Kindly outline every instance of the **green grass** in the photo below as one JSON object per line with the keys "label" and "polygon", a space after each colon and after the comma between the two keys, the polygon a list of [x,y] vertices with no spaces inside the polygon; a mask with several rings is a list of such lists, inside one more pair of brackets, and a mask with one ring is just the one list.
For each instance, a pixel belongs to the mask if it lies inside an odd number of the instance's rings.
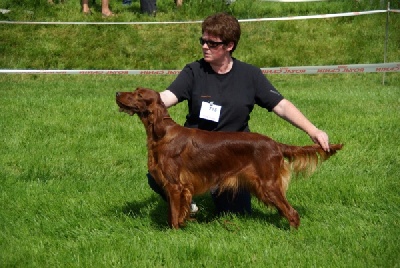
{"label": "green grass", "polygon": [[[254,214],[248,217],[216,217],[211,199],[208,195],[195,198],[200,209],[196,221],[179,231],[167,229],[167,205],[147,186],[145,132],[138,118],[119,113],[115,100],[115,92],[131,90],[140,85],[162,90],[174,80],[174,75],[0,75],[0,267],[333,267],[399,267],[398,256],[400,249],[399,197],[400,151],[398,140],[400,133],[400,74],[386,73],[386,84],[382,86],[382,73],[345,75],[270,75],[269,78],[282,94],[293,102],[319,127],[327,131],[333,143],[345,143],[344,149],[320,167],[309,179],[292,180],[287,196],[289,201],[300,213],[302,226],[297,230],[290,229],[288,224],[274,209],[266,208],[253,199]],[[184,64],[201,57],[197,39],[200,34],[200,25],[82,26],[41,26],[0,24],[0,68],[69,69],[181,69]],[[348,18],[289,22],[243,23],[243,35],[235,56],[260,67],[367,63],[382,62],[385,14]],[[225,10],[241,18],[272,17],[343,12],[381,8],[378,1],[337,1],[300,4],[267,3],[240,0],[228,7],[217,1],[186,1],[182,9],[176,10],[171,1],[158,1],[159,11],[156,18],[138,15],[138,1],[132,7],[123,8],[117,0],[111,2],[113,9],[119,14],[115,21],[158,21],[201,20],[211,12]],[[90,17],[81,16],[77,0],[51,6],[44,1],[23,1],[0,0],[0,8],[9,8],[13,12],[0,16],[0,20],[68,21],[102,21],[98,10]],[[253,111],[250,123],[251,129],[285,143],[303,145],[311,142],[305,134],[264,110],[257,108]],[[399,61],[400,17],[391,13],[391,22],[388,61]],[[184,123],[186,105],[182,104],[170,109],[171,116],[179,123]]]}
{"label": "green grass", "polygon": [[[320,167],[314,175],[307,179],[293,180],[287,198],[300,213],[302,222],[298,231],[290,230],[287,221],[278,216],[275,210],[266,208],[253,199],[254,213],[251,217],[215,217],[213,205],[208,195],[196,198],[201,209],[197,221],[178,231],[172,231],[167,228],[166,204],[149,189],[146,180],[146,154],[144,129],[138,118],[119,113],[114,98],[115,90],[129,90],[138,85],[150,83],[146,76],[121,76],[1,75],[0,100],[2,134],[0,140],[0,199],[2,205],[0,209],[0,262],[3,267],[94,267],[124,266],[129,267],[245,267],[286,266],[349,267],[396,267],[399,248],[399,194],[400,151],[396,137],[400,136],[399,109],[400,99],[398,75],[388,74],[386,87],[381,85],[381,74],[361,75],[287,76],[271,76],[272,81],[282,93],[302,109],[313,122],[330,133],[331,141],[345,143],[344,149]],[[282,142],[297,144],[309,144],[309,139],[303,133],[263,110],[255,109],[251,121],[251,130],[266,134]],[[184,104],[171,109],[171,115],[179,122],[183,122],[185,113]],[[153,84],[157,89],[166,87],[173,77],[160,75]]]}
{"label": "green grass", "polygon": [[[200,34],[200,24],[148,25],[26,25],[0,24],[0,68],[43,69],[182,69],[185,64],[201,57],[201,51],[197,41]],[[260,67],[306,66],[367,63],[381,63],[384,59],[385,29],[386,13],[353,17],[291,21],[255,22],[242,24],[243,32],[238,48],[235,52],[236,57]],[[1,8],[9,8],[11,12],[0,16],[0,20],[22,21],[115,21],[119,22],[140,21],[176,21],[201,20],[211,13],[217,11],[225,11],[233,14],[240,19],[263,17],[280,17],[284,16],[333,13],[366,10],[379,8],[379,4],[367,5],[370,1],[362,1],[361,5],[351,0],[307,3],[277,3],[248,0],[241,0],[227,7],[222,1],[209,0],[198,1],[190,0],[186,1],[182,9],[175,10],[172,0],[158,0],[159,12],[155,18],[139,14],[135,7],[123,8],[119,0],[111,1],[112,9],[119,14],[116,18],[102,20],[98,12],[91,16],[85,16],[80,13],[79,1],[68,1],[64,4],[50,5],[45,3],[34,5],[40,1],[23,1],[24,5],[17,4],[10,0],[5,0]],[[390,22],[387,62],[395,62],[400,60],[400,16],[396,13],[390,13]],[[33,14],[28,16],[25,10],[33,10]],[[394,2],[392,8],[400,7]]]}

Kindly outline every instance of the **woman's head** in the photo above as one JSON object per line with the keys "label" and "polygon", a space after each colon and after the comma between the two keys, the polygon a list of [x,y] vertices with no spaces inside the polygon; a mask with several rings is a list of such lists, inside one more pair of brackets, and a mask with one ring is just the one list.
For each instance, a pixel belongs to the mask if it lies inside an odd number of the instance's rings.
{"label": "woman's head", "polygon": [[235,50],[240,38],[241,32],[240,26],[238,20],[234,17],[228,14],[224,13],[217,13],[210,16],[205,19],[202,24],[202,34],[206,33],[212,36],[218,37],[225,43],[233,42],[234,44],[231,54]]}

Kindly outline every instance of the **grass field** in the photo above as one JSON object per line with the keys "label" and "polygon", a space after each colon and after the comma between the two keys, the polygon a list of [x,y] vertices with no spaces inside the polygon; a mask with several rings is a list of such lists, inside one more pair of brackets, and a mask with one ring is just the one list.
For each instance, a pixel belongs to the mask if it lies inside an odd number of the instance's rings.
{"label": "grass field", "polygon": [[[227,216],[215,217],[212,200],[208,194],[195,198],[200,210],[195,221],[177,232],[167,228],[167,206],[147,185],[146,149],[144,128],[138,119],[118,112],[114,92],[131,90],[140,85],[162,90],[174,80],[174,75],[0,75],[0,267],[326,267],[399,267],[400,237],[400,146],[400,73],[386,73],[386,83],[382,86],[382,74],[273,75],[267,76],[281,93],[302,110],[313,123],[328,132],[332,143],[345,143],[344,149],[319,167],[312,177],[293,179],[286,196],[301,216],[301,225],[298,230],[290,229],[288,223],[274,209],[266,208],[253,198],[254,214],[246,217]],[[200,57],[200,50],[195,41],[199,35],[199,25],[158,27],[136,26],[36,26],[0,24],[0,68],[55,69],[181,69],[184,64]],[[365,63],[377,63],[383,60],[383,31],[385,15],[341,19],[244,24],[242,39],[235,56],[260,67]],[[381,1],[333,1],[301,5],[270,4],[241,0],[228,7],[216,1],[187,1],[183,9],[177,11],[165,1],[159,1],[159,12],[155,19],[137,14],[138,2],[126,9],[111,1],[120,21],[203,19],[206,13],[226,9],[242,18],[330,13],[379,8]],[[21,12],[0,15],[2,19],[17,20],[102,21],[97,12],[89,19],[78,13],[80,5],[73,0],[61,5],[48,6],[44,1],[23,1],[1,0],[0,7],[16,11],[35,10],[34,16]],[[262,133],[284,143],[302,145],[312,143],[305,134],[264,110],[255,108],[249,125],[252,131]],[[400,62],[400,17],[396,13],[391,19],[388,61]],[[186,104],[170,108],[170,115],[179,123],[184,123]]]}
{"label": "grass field", "polygon": [[[0,68],[45,69],[182,69],[185,64],[201,57],[201,51],[197,41],[200,36],[200,23],[188,24],[120,25],[30,25],[0,24]],[[381,63],[384,59],[386,13],[370,15],[321,19],[242,23],[242,34],[241,41],[234,55],[240,59],[260,67],[273,67],[335,65],[367,63]],[[23,21],[42,21],[68,22],[72,21],[111,22],[149,21],[153,22],[201,20],[213,12],[223,11],[231,13],[240,19],[321,14],[360,11],[381,8],[380,0],[364,1],[343,0],[324,2],[298,3],[276,3],[253,0],[240,0],[227,7],[222,1],[208,0],[187,0],[181,10],[174,9],[172,0],[158,0],[159,12],[155,18],[139,14],[134,7],[123,8],[119,0],[109,1],[119,16],[103,20],[97,12],[90,16],[81,15],[78,1],[68,1],[64,4],[49,5],[43,0],[41,5],[35,4],[40,0],[0,0],[5,2],[3,8],[9,8],[10,12],[0,16],[0,20]],[[391,13],[388,36],[387,62],[400,61],[400,17],[398,13]],[[393,2],[391,8],[400,8],[400,3]],[[27,15],[26,10],[34,12]],[[365,3],[375,2],[370,6]]]}
{"label": "grass field", "polygon": [[[0,140],[0,199],[2,205],[0,209],[0,262],[3,267],[94,267],[205,267],[264,267],[268,265],[306,267],[398,267],[400,199],[399,194],[400,151],[397,138],[400,134],[399,108],[400,96],[398,75],[388,75],[388,85],[381,86],[381,74],[356,75],[296,76],[291,77],[271,76],[273,83],[320,127],[330,133],[332,142],[343,142],[346,146],[335,157],[324,163],[312,177],[292,181],[287,198],[299,212],[303,221],[298,231],[290,230],[287,222],[271,209],[267,209],[253,199],[254,215],[245,218],[230,216],[219,218],[214,216],[214,208],[208,195],[197,198],[200,211],[196,221],[178,232],[167,229],[166,204],[148,188],[146,180],[146,154],[144,129],[138,119],[119,112],[114,100],[115,90],[128,90],[138,85],[147,83],[148,77],[62,76],[31,76],[19,75],[1,76],[0,101],[2,134]],[[261,109],[256,109],[251,120],[252,130],[266,134],[282,142],[294,144],[310,144],[306,135]],[[171,115],[179,122],[184,122],[185,108],[181,105],[171,109]],[[169,84],[173,76],[157,77],[157,87],[162,88]]]}

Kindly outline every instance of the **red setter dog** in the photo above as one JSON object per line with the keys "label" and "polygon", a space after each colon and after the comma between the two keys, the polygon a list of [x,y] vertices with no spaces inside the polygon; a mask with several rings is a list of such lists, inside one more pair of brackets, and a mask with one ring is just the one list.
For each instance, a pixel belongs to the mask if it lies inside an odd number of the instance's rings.
{"label": "red setter dog", "polygon": [[121,111],[132,115],[137,114],[144,125],[147,133],[148,169],[159,185],[163,187],[169,202],[169,215],[168,219],[170,227],[177,228],[181,227],[189,216],[189,207],[193,196],[204,193],[212,188],[217,186],[221,191],[228,188],[235,190],[241,187],[245,187],[262,202],[267,205],[274,205],[282,215],[287,218],[291,226],[297,228],[301,222],[298,213],[288,202],[285,196],[290,179],[291,171],[297,173],[314,171],[320,159],[325,160],[342,148],[342,144],[330,145],[330,152],[325,152],[319,145],[301,146],[292,146],[279,143],[266,136],[257,133],[235,132],[212,132],[180,126],[171,119],[158,93],[150,89],[138,88],[133,92],[117,92],[116,101]]}

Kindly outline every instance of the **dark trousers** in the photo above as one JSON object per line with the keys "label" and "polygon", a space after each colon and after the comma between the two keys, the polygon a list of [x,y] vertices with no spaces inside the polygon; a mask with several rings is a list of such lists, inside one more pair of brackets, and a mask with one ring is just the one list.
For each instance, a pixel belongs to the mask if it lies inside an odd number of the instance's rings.
{"label": "dark trousers", "polygon": [[[229,213],[227,212],[238,214],[251,214],[251,194],[247,190],[239,189],[236,194],[232,191],[227,190],[223,192],[219,193],[218,188],[216,191],[212,191],[211,194],[214,203],[218,214]],[[147,175],[148,183],[152,190],[158,194],[166,201],[167,201],[166,195],[163,189],[157,183],[153,177],[148,173]]]}
{"label": "dark trousers", "polygon": [[150,15],[155,15],[157,9],[156,4],[156,0],[140,0],[141,13],[142,13]]}

